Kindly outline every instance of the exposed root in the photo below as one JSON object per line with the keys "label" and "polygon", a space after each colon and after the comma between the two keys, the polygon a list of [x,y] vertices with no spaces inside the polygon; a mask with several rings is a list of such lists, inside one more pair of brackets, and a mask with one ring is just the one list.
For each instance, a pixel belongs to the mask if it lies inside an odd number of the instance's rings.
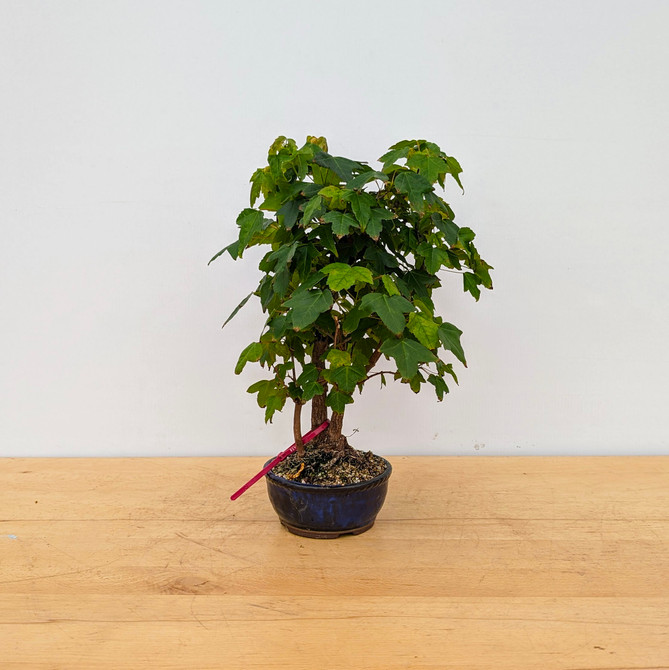
{"label": "exposed root", "polygon": [[299,476],[303,471],[305,467],[305,466],[304,462],[301,462],[297,471],[293,473],[286,473],[282,474],[282,477],[286,479],[293,480],[297,479]]}

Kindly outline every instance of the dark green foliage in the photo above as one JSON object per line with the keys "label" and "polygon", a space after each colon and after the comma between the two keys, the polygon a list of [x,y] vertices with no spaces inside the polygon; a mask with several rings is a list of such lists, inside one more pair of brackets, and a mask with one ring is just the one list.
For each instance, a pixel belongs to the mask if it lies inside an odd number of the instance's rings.
{"label": "dark green foliage", "polygon": [[[435,192],[435,185],[443,186],[449,174],[461,188],[459,163],[434,144],[423,140],[400,141],[379,159],[384,168],[375,171],[367,163],[331,155],[324,138],[309,137],[301,148],[291,139],[280,137],[270,147],[267,166],[257,169],[251,178],[251,203],[238,217],[239,237],[211,260],[226,252],[239,259],[247,248],[262,244],[270,248],[258,265],[263,275],[255,292],[268,319],[260,339],[242,350],[235,372],[239,374],[247,362],[259,362],[271,376],[250,386],[269,421],[289,397],[299,404],[318,399],[340,415],[369,378],[377,373],[384,384],[388,374],[418,392],[425,382],[431,385],[440,401],[448,391],[445,376],[457,381],[452,365],[441,358],[453,356],[466,366],[460,330],[434,313],[432,292],[441,285],[441,270],[462,275],[463,288],[478,301],[482,287],[491,289],[490,269],[473,244],[475,236],[471,228],[456,225],[451,207]],[[371,372],[380,357],[388,359],[380,372]],[[247,302],[246,297],[228,320]]]}

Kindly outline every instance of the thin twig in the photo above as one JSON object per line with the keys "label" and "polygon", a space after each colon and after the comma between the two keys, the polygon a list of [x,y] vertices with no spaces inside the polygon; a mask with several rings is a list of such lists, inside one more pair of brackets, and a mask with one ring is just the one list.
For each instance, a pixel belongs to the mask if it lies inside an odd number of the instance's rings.
{"label": "thin twig", "polygon": [[375,376],[380,375],[390,374],[394,375],[395,373],[391,371],[379,371],[365,377],[362,381],[365,382]]}

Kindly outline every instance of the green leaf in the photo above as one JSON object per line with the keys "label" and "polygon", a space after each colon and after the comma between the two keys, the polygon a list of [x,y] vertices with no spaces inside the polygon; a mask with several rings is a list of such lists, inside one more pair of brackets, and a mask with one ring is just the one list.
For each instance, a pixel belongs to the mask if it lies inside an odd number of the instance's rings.
{"label": "green leaf", "polygon": [[301,193],[305,198],[310,199],[316,196],[322,188],[323,186],[322,184],[307,182],[302,182],[301,185]]}
{"label": "green leaf", "polygon": [[425,194],[425,199],[426,203],[434,208],[438,209],[445,217],[452,220],[455,216],[453,211],[449,205],[442,198],[438,196],[434,190],[430,192]]}
{"label": "green leaf", "polygon": [[438,180],[439,175],[449,171],[449,167],[443,159],[437,156],[432,155],[428,152],[422,151],[413,153],[407,160],[407,165],[412,168],[418,170],[420,174],[426,178],[432,184]]}
{"label": "green leaf", "polygon": [[445,250],[433,246],[427,242],[422,242],[417,249],[417,253],[425,260],[425,267],[428,272],[433,275],[437,273],[443,264],[448,263],[448,256]]}
{"label": "green leaf", "polygon": [[296,222],[299,212],[298,203],[294,200],[288,200],[277,212],[277,217],[282,217],[284,227],[287,229],[291,229]]}
{"label": "green leaf", "polygon": [[331,368],[335,368],[343,366],[351,366],[351,358],[350,354],[346,351],[341,350],[337,349],[331,349],[327,355],[325,360],[330,364]]}
{"label": "green leaf", "polygon": [[265,417],[265,422],[271,422],[274,413],[283,409],[288,393],[286,388],[278,383],[275,379],[270,380],[262,380],[250,386],[246,391],[250,393],[257,393],[257,403],[262,408],[266,408]]}
{"label": "green leaf", "polygon": [[410,387],[412,391],[416,394],[420,392],[421,388],[421,384],[425,382],[424,378],[419,371],[409,382]]}
{"label": "green leaf", "polygon": [[337,390],[332,390],[328,395],[326,399],[326,405],[332,408],[334,412],[341,414],[345,412],[346,405],[353,403],[353,399],[349,394],[343,393]]}
{"label": "green leaf", "polygon": [[393,214],[384,208],[375,207],[371,209],[369,220],[363,230],[374,240],[378,240],[380,235],[383,230],[383,221],[392,220]]}
{"label": "green leaf", "polygon": [[360,224],[360,228],[364,230],[371,216],[371,210],[376,201],[374,197],[366,193],[350,192],[347,198],[350,203],[356,218]]}
{"label": "green leaf", "polygon": [[383,165],[384,172],[388,166],[403,158],[406,158],[413,143],[414,142],[409,142],[405,145],[401,146],[395,145],[378,159]]}
{"label": "green leaf", "polygon": [[284,164],[286,171],[291,167],[299,179],[304,179],[308,171],[309,159],[304,153],[299,152]]}
{"label": "green leaf", "polygon": [[347,158],[339,157],[335,157],[325,152],[321,152],[314,156],[314,162],[320,166],[328,168],[334,172],[344,181],[349,182],[353,177],[353,170],[360,171],[364,169],[363,165]]}
{"label": "green leaf", "polygon": [[324,215],[323,220],[332,224],[332,232],[339,237],[342,237],[348,234],[351,227],[358,228],[358,223],[354,217],[350,214],[337,211],[331,211]]}
{"label": "green leaf", "polygon": [[439,326],[438,334],[444,348],[452,352],[460,362],[462,362],[465,367],[467,367],[464,351],[460,342],[462,331],[452,324],[445,322]]}
{"label": "green leaf", "polygon": [[448,393],[449,391],[448,387],[445,381],[440,377],[436,375],[429,375],[427,381],[433,385],[435,389],[435,392],[440,402],[443,400],[444,395]]}
{"label": "green leaf", "polygon": [[375,180],[388,181],[389,177],[385,173],[373,170],[369,170],[358,175],[347,182],[346,187],[350,189],[358,190],[371,181]]}
{"label": "green leaf", "polygon": [[254,342],[247,346],[241,353],[235,368],[235,374],[240,374],[243,370],[247,362],[257,362],[261,358],[263,351],[262,343]]}
{"label": "green leaf", "polygon": [[453,249],[449,249],[446,251],[448,258],[448,266],[458,270],[462,269],[460,261],[459,253],[455,253],[462,250],[458,250],[454,251]]}
{"label": "green leaf", "polygon": [[289,265],[297,249],[299,243],[297,240],[289,244],[283,245],[268,255],[266,259],[269,268],[273,269],[277,272],[282,268]]}
{"label": "green leaf", "polygon": [[425,177],[410,170],[406,170],[399,173],[395,178],[395,185],[401,193],[405,193],[408,197],[412,206],[421,212],[424,202],[423,195],[432,190],[432,185]]}
{"label": "green leaf", "polygon": [[439,214],[433,213],[432,218],[436,226],[444,236],[444,238],[447,243],[452,245],[457,243],[459,235],[459,228],[451,219],[443,219]]}
{"label": "green leaf", "polygon": [[389,275],[381,275],[381,279],[385,289],[389,296],[396,295],[400,295],[400,292],[393,280]]}
{"label": "green leaf", "polygon": [[384,342],[380,349],[381,353],[394,359],[397,365],[398,370],[402,377],[408,380],[412,378],[417,374],[419,363],[425,363],[437,361],[437,357],[428,349],[423,345],[416,341],[411,339],[389,339]]}
{"label": "green leaf", "polygon": [[303,391],[301,395],[302,402],[307,402],[312,399],[316,396],[324,394],[325,390],[321,384],[317,382],[307,382],[303,387]]}
{"label": "green leaf", "polygon": [[285,307],[289,307],[294,329],[299,330],[303,330],[318,318],[319,314],[329,309],[332,305],[333,299],[330,291],[317,289],[305,292],[293,296],[283,303]]}
{"label": "green leaf", "polygon": [[365,231],[372,239],[376,241],[379,239],[380,235],[383,230],[383,222],[376,220],[370,220],[366,226]]}
{"label": "green leaf", "polygon": [[309,239],[317,238],[322,246],[323,247],[338,257],[338,251],[334,239],[331,226],[325,225],[320,225],[312,231],[313,235],[309,234]]}
{"label": "green leaf", "polygon": [[384,207],[375,207],[371,209],[370,216],[371,220],[380,222],[384,221],[388,221],[392,220],[394,216],[392,212]]}
{"label": "green leaf", "polygon": [[301,281],[310,275],[313,260],[319,256],[319,250],[312,244],[307,244],[299,247],[296,252],[295,257],[295,267]]}
{"label": "green leaf", "polygon": [[437,362],[438,373],[443,376],[443,374],[448,374],[452,377],[456,384],[459,384],[458,379],[456,374],[451,363],[445,365],[441,360]]}
{"label": "green leaf", "polygon": [[228,251],[233,260],[237,258],[238,254],[239,242],[235,241],[224,248],[218,252],[212,257],[208,263],[208,265],[218,258],[227,251]]}
{"label": "green leaf", "polygon": [[463,191],[464,191],[459,175],[463,171],[459,163],[455,158],[451,157],[446,157],[446,163],[448,167],[447,172],[452,176]]}
{"label": "green leaf", "polygon": [[280,364],[277,364],[274,368],[275,373],[277,378],[284,380],[286,376],[289,371],[294,369],[294,364],[291,360]]}
{"label": "green leaf", "polygon": [[478,258],[475,263],[474,268],[475,273],[479,278],[481,283],[485,288],[492,289],[492,280],[490,276],[489,271],[492,267],[484,261]]}
{"label": "green leaf", "polygon": [[276,388],[276,381],[272,379],[273,380],[261,380],[248,387],[247,392],[250,393],[258,393],[258,402],[261,407],[265,406],[267,398]]}
{"label": "green leaf", "polygon": [[233,318],[255,293],[253,291],[242,300],[228,317],[223,324],[222,328]]}
{"label": "green leaf", "polygon": [[366,369],[370,362],[371,357],[375,354],[378,342],[368,337],[364,337],[361,339],[357,337],[352,351],[351,360],[354,365],[359,365]]}
{"label": "green leaf", "polygon": [[276,271],[272,284],[273,292],[278,296],[282,297],[287,293],[291,278],[291,271],[285,266]]}
{"label": "green leaf", "polygon": [[435,276],[421,270],[412,270],[403,275],[403,278],[410,291],[422,297],[429,297],[433,287],[438,280]]}
{"label": "green leaf", "polygon": [[295,297],[301,294],[305,293],[310,289],[317,285],[325,276],[321,271],[316,271],[308,276],[294,291],[292,297]]}
{"label": "green leaf", "polygon": [[250,196],[250,204],[252,208],[255,202],[261,193],[268,195],[271,190],[275,188],[275,183],[269,171],[269,168],[258,168],[253,174],[250,180],[252,184]]}
{"label": "green leaf", "polygon": [[302,220],[302,225],[305,226],[309,224],[322,207],[322,198],[320,195],[316,195],[310,199],[304,209]]}
{"label": "green leaf", "polygon": [[273,277],[270,275],[265,275],[261,280],[255,293],[260,297],[262,310],[267,311],[275,295],[272,287]]}
{"label": "green leaf", "polygon": [[311,163],[314,182],[317,184],[325,186],[330,185],[338,185],[341,181],[338,175],[333,172],[333,171],[313,163]]}
{"label": "green leaf", "polygon": [[311,382],[314,382],[318,380],[320,372],[316,366],[312,363],[307,363],[303,368],[301,374],[297,378],[297,383],[302,386]]}
{"label": "green leaf", "polygon": [[259,208],[262,210],[275,212],[282,206],[285,196],[279,192],[271,193],[264,199]]}
{"label": "green leaf", "polygon": [[418,340],[418,341],[429,349],[436,349],[439,345],[439,339],[438,331],[440,325],[433,320],[419,313],[410,313],[407,326],[409,330]]}
{"label": "green leaf", "polygon": [[390,150],[405,149],[403,148],[409,149],[416,146],[420,142],[423,140],[417,140],[411,139],[413,140],[401,140],[389,147]]}
{"label": "green leaf", "polygon": [[352,309],[351,309],[342,321],[342,327],[345,334],[355,331],[358,327],[361,319],[370,315],[371,311],[361,309],[359,305],[357,305]]}
{"label": "green leaf", "polygon": [[417,309],[430,317],[434,317],[434,304],[431,298],[426,296],[421,297],[423,298],[414,297],[412,302]]}
{"label": "green leaf", "polygon": [[250,180],[252,184],[250,194],[250,204],[252,208],[260,195],[262,186],[263,178],[263,171],[259,168],[252,176]]}
{"label": "green leaf", "polygon": [[331,290],[338,291],[349,288],[358,282],[361,282],[369,284],[373,284],[373,276],[371,272],[368,268],[360,267],[352,267],[344,263],[333,263],[324,267],[321,271],[328,275],[328,285]]}
{"label": "green leaf", "polygon": [[361,309],[371,311],[376,313],[387,327],[395,334],[401,334],[406,326],[406,322],[403,314],[414,311],[413,305],[406,299],[398,295],[389,296],[379,293],[370,293],[364,295],[360,303]]}
{"label": "green leaf", "polygon": [[479,281],[475,274],[469,272],[463,273],[463,280],[464,292],[470,292],[477,302],[480,297]]}
{"label": "green leaf", "polygon": [[239,215],[236,222],[240,228],[239,239],[239,252],[245,249],[255,234],[263,230],[264,217],[261,211],[253,209],[245,208]]}
{"label": "green leaf", "polygon": [[295,383],[291,382],[288,387],[291,391],[291,397],[298,398],[303,402],[307,402],[317,395],[322,395],[325,391],[323,387],[318,381],[320,372],[313,363],[309,363],[303,366],[302,372],[297,378]]}
{"label": "green leaf", "polygon": [[280,395],[272,395],[268,397],[265,409],[265,422],[272,422],[273,416],[276,411],[281,411],[285,405],[286,399],[286,395]]}
{"label": "green leaf", "polygon": [[324,378],[332,384],[336,385],[338,389],[347,393],[352,393],[359,382],[360,382],[366,377],[366,373],[364,367],[350,365],[327,369],[323,373]]}
{"label": "green leaf", "polygon": [[278,315],[270,319],[267,324],[269,332],[275,340],[282,339],[288,330],[292,329],[292,323],[290,318],[287,315],[279,314]]}
{"label": "green leaf", "polygon": [[458,234],[460,241],[464,244],[470,243],[475,239],[475,235],[474,231],[467,227],[459,228]]}
{"label": "green leaf", "polygon": [[381,245],[373,245],[367,247],[364,256],[364,258],[372,263],[374,268],[379,274],[383,274],[386,268],[397,268],[399,264],[398,260],[384,249]]}

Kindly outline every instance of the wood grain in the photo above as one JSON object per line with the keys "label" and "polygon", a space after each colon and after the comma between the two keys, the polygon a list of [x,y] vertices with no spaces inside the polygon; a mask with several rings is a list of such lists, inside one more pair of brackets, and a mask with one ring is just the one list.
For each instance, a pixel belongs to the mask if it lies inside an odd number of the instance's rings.
{"label": "wood grain", "polygon": [[274,668],[447,669],[669,670],[669,457],[512,458],[394,457],[388,500],[373,530],[360,536],[320,542],[290,535],[277,522],[261,482],[233,504],[228,496],[262,465],[262,459],[0,459],[0,666],[1,670]]}

